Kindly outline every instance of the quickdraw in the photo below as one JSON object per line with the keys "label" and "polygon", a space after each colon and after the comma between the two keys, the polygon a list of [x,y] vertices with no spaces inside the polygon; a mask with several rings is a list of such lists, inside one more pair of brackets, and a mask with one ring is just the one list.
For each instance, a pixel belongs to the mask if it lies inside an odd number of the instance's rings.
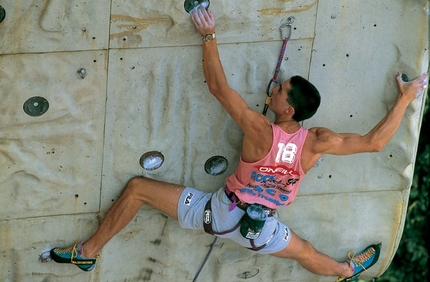
{"label": "quickdraw", "polygon": [[294,23],[295,19],[295,18],[291,16],[287,18],[287,22],[281,25],[279,29],[283,42],[276,68],[274,74],[273,78],[269,81],[266,92],[267,97],[266,98],[264,107],[263,111],[263,115],[266,115],[270,101],[271,96],[272,94],[271,92],[272,88],[278,84],[277,78],[280,71],[281,65],[284,55],[287,44],[291,37],[292,29],[292,24]]}

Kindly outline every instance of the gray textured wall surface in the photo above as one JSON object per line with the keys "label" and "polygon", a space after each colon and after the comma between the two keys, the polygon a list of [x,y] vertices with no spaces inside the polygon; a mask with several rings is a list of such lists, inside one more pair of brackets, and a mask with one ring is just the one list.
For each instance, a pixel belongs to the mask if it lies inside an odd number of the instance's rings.
{"label": "gray textured wall surface", "polygon": [[[38,262],[39,255],[50,246],[69,246],[76,240],[85,240],[94,232],[104,214],[116,199],[131,176],[141,175],[191,186],[210,192],[224,185],[224,180],[234,169],[239,157],[242,132],[207,90],[201,64],[201,40],[183,6],[183,1],[100,0],[96,1],[36,0],[28,1],[5,0],[0,3],[7,13],[0,27],[0,281],[192,281],[214,238],[202,232],[181,230],[177,222],[149,207],[142,207],[131,223],[106,245],[94,271],[86,274],[74,266]],[[240,93],[253,109],[262,112],[267,84],[272,77],[282,43],[278,27],[290,16],[295,17],[291,39],[288,43],[280,74],[282,80],[296,74],[309,78],[322,93],[322,104],[317,115],[304,123],[304,127],[325,126],[339,132],[367,133],[388,111],[397,98],[396,73],[401,70],[413,78],[428,70],[428,3],[424,0],[313,0],[237,1],[213,0],[210,7],[217,19],[217,35],[221,59],[230,85]],[[359,250],[372,243],[384,242],[380,261],[361,277],[366,278],[381,275],[390,264],[402,234],[421,123],[424,94],[410,105],[398,131],[390,143],[379,153],[338,157],[325,155],[303,182],[295,203],[280,211],[280,219],[321,251],[339,260],[344,260],[349,249]],[[296,262],[257,254],[220,238],[199,278],[204,281],[334,281],[336,277],[318,277],[301,268]],[[28,116],[22,107],[29,98],[41,96],[49,102],[49,109],[42,116]],[[146,171],[139,164],[140,157],[148,151],[160,151],[165,157],[165,163],[157,170]],[[217,176],[207,174],[204,169],[205,160],[217,155],[225,156],[230,165],[226,172]],[[85,75],[79,74],[78,69],[85,69]]]}

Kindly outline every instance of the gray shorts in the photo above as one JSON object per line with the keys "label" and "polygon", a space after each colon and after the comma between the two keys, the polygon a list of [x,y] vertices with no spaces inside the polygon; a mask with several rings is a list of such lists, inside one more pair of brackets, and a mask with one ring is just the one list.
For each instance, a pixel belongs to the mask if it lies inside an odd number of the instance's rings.
{"label": "gray shorts", "polygon": [[[237,207],[230,211],[231,200],[227,197],[223,187],[214,193],[208,193],[200,191],[186,186],[179,200],[178,207],[178,220],[181,227],[184,228],[198,230],[204,230],[203,221],[205,205],[212,196],[212,227],[214,232],[222,232],[233,228],[243,216],[245,212]],[[291,236],[290,228],[278,220],[276,216],[268,217],[260,235],[254,242],[257,247],[261,246],[267,243],[267,246],[256,252],[266,254],[270,254],[278,252],[284,249],[289,243]],[[247,248],[251,248],[250,240],[243,237],[238,228],[230,233],[222,235],[216,235],[222,238],[228,238],[242,246]]]}

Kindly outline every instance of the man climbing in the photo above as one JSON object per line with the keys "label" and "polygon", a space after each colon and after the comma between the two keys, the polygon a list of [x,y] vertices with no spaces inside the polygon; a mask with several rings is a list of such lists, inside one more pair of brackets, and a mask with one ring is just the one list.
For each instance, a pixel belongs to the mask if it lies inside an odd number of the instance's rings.
{"label": "man climbing", "polygon": [[275,113],[275,121],[271,122],[263,115],[250,109],[241,96],[228,85],[218,53],[215,32],[215,19],[212,13],[201,7],[191,12],[191,18],[197,30],[203,39],[203,69],[209,90],[218,100],[227,112],[243,131],[243,151],[236,171],[226,179],[226,186],[213,193],[207,193],[192,188],[142,177],[134,177],[127,184],[121,195],[111,208],[95,233],[84,244],[79,243],[67,248],[53,248],[50,253],[53,260],[60,263],[71,263],[86,271],[90,271],[94,268],[98,254],[109,240],[131,221],[142,205],[149,205],[178,220],[181,227],[200,230],[225,238],[229,238],[243,246],[259,253],[295,260],[302,266],[315,274],[340,277],[338,281],[356,281],[360,273],[376,263],[380,252],[380,244],[371,245],[355,256],[350,256],[345,262],[338,262],[326,255],[319,252],[307,241],[302,239],[287,226],[278,220],[276,210],[289,204],[294,200],[300,183],[304,176],[324,154],[345,155],[366,152],[378,152],[385,146],[397,131],[407,107],[427,87],[428,77],[426,73],[411,82],[402,81],[400,72],[396,76],[399,92],[397,101],[385,117],[365,135],[350,133],[336,133],[326,128],[318,127],[307,129],[301,126],[300,122],[313,116],[320,104],[320,94],[310,82],[299,76],[294,76],[273,88],[269,109]]}

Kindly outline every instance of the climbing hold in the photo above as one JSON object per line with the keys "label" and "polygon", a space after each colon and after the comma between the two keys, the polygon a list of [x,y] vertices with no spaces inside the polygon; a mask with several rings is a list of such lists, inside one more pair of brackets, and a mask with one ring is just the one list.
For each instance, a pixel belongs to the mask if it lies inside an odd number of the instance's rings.
{"label": "climbing hold", "polygon": [[46,262],[50,262],[52,259],[50,255],[50,251],[46,251],[42,253],[39,257],[39,262],[46,263]]}
{"label": "climbing hold", "polygon": [[0,23],[5,19],[6,13],[5,9],[0,5]]}
{"label": "climbing hold", "polygon": [[245,271],[237,275],[237,278],[242,279],[247,279],[251,278],[255,276],[259,273],[259,269],[255,268],[248,271]]}
{"label": "climbing hold", "polygon": [[79,76],[83,79],[86,77],[87,73],[85,68],[79,68],[78,71]]}
{"label": "climbing hold", "polygon": [[225,157],[221,156],[213,156],[207,160],[204,166],[205,172],[211,175],[219,175],[223,173],[227,170],[228,166],[228,161]]}
{"label": "climbing hold", "polygon": [[208,9],[210,4],[209,0],[185,0],[184,4],[184,8],[187,13],[189,13],[194,9],[196,9],[201,6],[206,7],[204,8]]}
{"label": "climbing hold", "polygon": [[164,157],[162,153],[157,151],[150,151],[143,154],[140,159],[139,162],[142,168],[149,171],[157,169],[163,165],[164,161]]}
{"label": "climbing hold", "polygon": [[26,114],[30,116],[39,116],[43,115],[47,111],[49,107],[49,103],[48,102],[45,98],[37,96],[30,98],[23,104],[23,109]]}

